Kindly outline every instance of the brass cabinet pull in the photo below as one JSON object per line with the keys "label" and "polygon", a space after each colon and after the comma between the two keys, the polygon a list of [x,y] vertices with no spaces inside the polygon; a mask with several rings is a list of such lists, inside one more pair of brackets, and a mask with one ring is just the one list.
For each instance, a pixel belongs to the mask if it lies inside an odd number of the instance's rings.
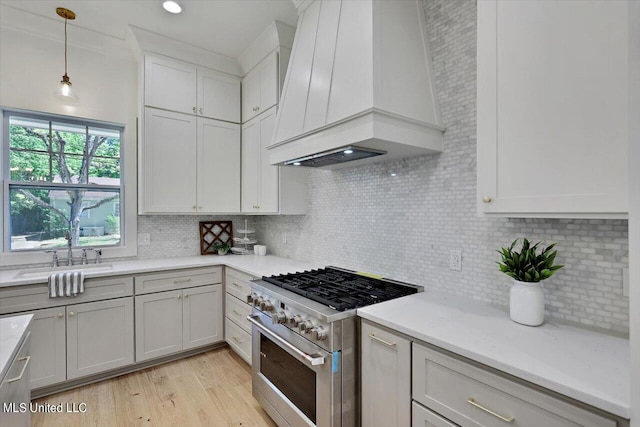
{"label": "brass cabinet pull", "polygon": [[71,317],[75,316],[75,314],[72,310],[70,313],[69,311],[69,317]]}
{"label": "brass cabinet pull", "polygon": [[473,397],[471,397],[466,401],[470,404],[500,419],[505,422],[510,423],[514,421],[514,417],[505,417],[481,405],[476,402],[475,401]]}
{"label": "brass cabinet pull", "polygon": [[31,356],[26,356],[18,359],[16,360],[21,361],[25,361],[25,362],[21,371],[18,377],[13,378],[6,381],[8,383],[15,382],[21,380],[25,372],[30,361]]}
{"label": "brass cabinet pull", "polygon": [[370,338],[387,346],[391,347],[395,347],[396,345],[396,343],[392,343],[384,340],[377,337],[372,333],[370,333],[369,336]]}
{"label": "brass cabinet pull", "polygon": [[187,294],[186,292],[184,295],[184,298],[188,298],[189,296],[188,292]]}
{"label": "brass cabinet pull", "polygon": [[192,110],[195,114],[196,112],[196,107],[194,107],[196,106],[192,107]]}
{"label": "brass cabinet pull", "polygon": [[234,311],[232,312],[238,316],[242,316],[242,313],[235,309],[231,310]]}
{"label": "brass cabinet pull", "polygon": [[203,108],[199,108],[199,112],[202,116],[203,112]]}
{"label": "brass cabinet pull", "polygon": [[174,280],[174,284],[184,283],[191,282],[192,279],[191,278],[187,278],[187,279]]}
{"label": "brass cabinet pull", "polygon": [[242,289],[242,285],[239,284],[235,282],[231,282],[233,285],[241,289]]}
{"label": "brass cabinet pull", "polygon": [[62,318],[64,317],[63,313],[58,313],[57,316],[57,318]]}
{"label": "brass cabinet pull", "polygon": [[182,296],[181,295],[180,293],[178,296],[177,294],[177,299],[180,300]]}
{"label": "brass cabinet pull", "polygon": [[492,198],[488,196],[484,196],[482,199],[483,203],[490,203],[492,200]]}
{"label": "brass cabinet pull", "polygon": [[243,341],[234,336],[232,338],[236,343],[241,344]]}

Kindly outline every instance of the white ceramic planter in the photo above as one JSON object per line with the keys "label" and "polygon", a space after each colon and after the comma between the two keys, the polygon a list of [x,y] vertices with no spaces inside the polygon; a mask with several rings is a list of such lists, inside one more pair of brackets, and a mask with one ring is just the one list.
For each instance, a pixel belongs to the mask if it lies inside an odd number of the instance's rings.
{"label": "white ceramic planter", "polygon": [[542,286],[539,282],[523,282],[514,280],[514,284],[511,288],[510,293],[510,316],[513,321],[524,325],[533,326],[541,325],[544,321],[545,308],[544,307],[544,294]]}

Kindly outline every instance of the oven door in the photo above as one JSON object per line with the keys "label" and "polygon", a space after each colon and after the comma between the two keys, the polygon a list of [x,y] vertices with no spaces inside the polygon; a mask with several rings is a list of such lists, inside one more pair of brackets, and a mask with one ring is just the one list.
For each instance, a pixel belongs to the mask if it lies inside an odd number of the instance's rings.
{"label": "oven door", "polygon": [[252,324],[252,381],[253,395],[279,426],[306,426],[335,427],[340,426],[341,412],[341,391],[340,352],[330,353],[281,325],[273,324],[268,316],[254,309],[253,314],[247,318]]}

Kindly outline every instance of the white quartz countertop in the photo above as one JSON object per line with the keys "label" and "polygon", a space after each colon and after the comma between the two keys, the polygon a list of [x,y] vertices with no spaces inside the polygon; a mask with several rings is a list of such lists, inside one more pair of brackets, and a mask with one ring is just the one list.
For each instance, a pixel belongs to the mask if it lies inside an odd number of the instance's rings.
{"label": "white quartz countertop", "polygon": [[33,317],[33,313],[26,315],[22,315],[0,318],[0,383],[3,381],[12,361],[19,349],[25,334],[28,329]]}
{"label": "white quartz countertop", "polygon": [[[106,261],[97,268],[90,265],[85,270],[85,278],[105,277],[109,276],[135,274],[158,271],[173,270],[177,269],[223,265],[242,271],[257,277],[273,275],[324,267],[323,266],[274,256],[240,255],[207,255],[187,257],[152,259],[110,262]],[[30,271],[22,269],[0,271],[0,288],[12,286],[45,283],[53,269],[45,269]],[[82,269],[82,266],[76,266],[77,269]]]}
{"label": "white quartz countertop", "polygon": [[425,292],[359,309],[359,316],[436,346],[450,351],[624,418],[630,418],[629,340],[548,321],[538,328],[520,325],[510,320],[507,310],[467,298],[438,292]]}

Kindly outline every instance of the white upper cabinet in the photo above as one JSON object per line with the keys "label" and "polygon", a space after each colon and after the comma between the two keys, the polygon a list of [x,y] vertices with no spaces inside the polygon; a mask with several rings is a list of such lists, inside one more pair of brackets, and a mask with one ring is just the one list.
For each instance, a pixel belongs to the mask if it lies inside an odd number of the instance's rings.
{"label": "white upper cabinet", "polygon": [[262,61],[245,76],[242,83],[242,122],[245,123],[262,112],[277,104],[279,96],[278,63],[278,53],[274,52]]}
{"label": "white upper cabinet", "polygon": [[478,207],[480,213],[519,217],[625,217],[627,212],[628,80],[630,42],[628,30],[628,2],[590,1],[505,1],[485,0],[478,3]]}
{"label": "white upper cabinet", "polygon": [[198,115],[236,123],[240,123],[240,82],[238,78],[224,75],[218,72],[199,68],[197,73],[198,79],[197,94]]}
{"label": "white upper cabinet", "polygon": [[240,125],[211,119],[156,109],[146,107],[145,112],[144,139],[141,148],[142,171],[141,178],[141,213],[234,213],[240,211]]}
{"label": "white upper cabinet", "polygon": [[240,79],[220,72],[196,66],[173,59],[146,55],[145,59],[144,80],[144,104],[147,106],[238,123],[240,122]]}
{"label": "white upper cabinet", "polygon": [[177,213],[196,212],[197,205],[196,198],[196,191],[197,173],[195,165],[197,153],[196,138],[196,117],[184,114],[150,108],[145,108],[144,138],[141,155],[142,163],[142,183],[143,213]]}
{"label": "white upper cabinet", "polygon": [[149,56],[145,56],[144,67],[144,105],[184,113],[194,114],[196,105],[196,67],[179,61],[161,57]]}
{"label": "white upper cabinet", "polygon": [[240,163],[241,149],[240,136],[241,132],[240,125],[210,119],[198,118],[197,123],[197,200],[199,212],[240,212]]}
{"label": "white upper cabinet", "polygon": [[306,176],[307,172],[304,168],[271,166],[269,162],[267,147],[271,140],[275,123],[275,107],[242,125],[242,200],[241,205],[243,213],[262,213],[301,214],[306,213]]}

